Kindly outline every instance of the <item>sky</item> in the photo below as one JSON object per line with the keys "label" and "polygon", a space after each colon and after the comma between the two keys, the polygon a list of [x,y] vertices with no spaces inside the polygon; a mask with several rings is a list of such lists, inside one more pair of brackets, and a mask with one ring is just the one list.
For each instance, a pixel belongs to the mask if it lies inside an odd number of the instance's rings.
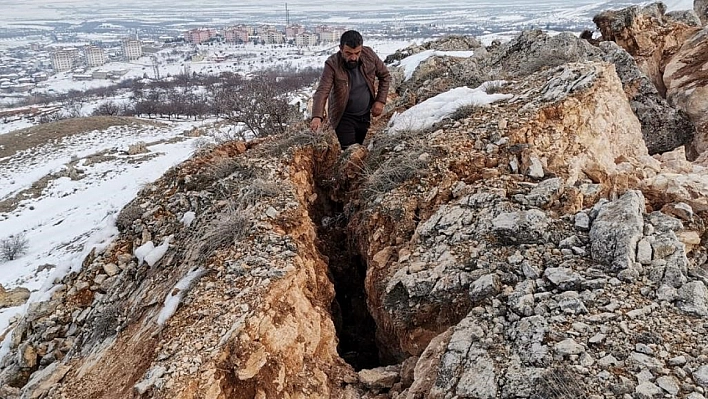
{"label": "sky", "polygon": [[[308,14],[315,14],[321,19],[325,14],[344,22],[349,18],[356,19],[357,14],[381,13],[382,19],[397,13],[402,14],[452,14],[467,10],[496,9],[508,11],[513,9],[524,10],[538,10],[544,12],[563,9],[580,10],[584,8],[605,9],[634,4],[650,3],[636,0],[609,1],[583,0],[568,1],[562,0],[490,0],[478,2],[471,2],[467,0],[449,0],[443,3],[415,0],[391,0],[365,3],[355,2],[336,2],[329,0],[294,0],[284,1],[262,0],[242,0],[238,2],[225,2],[219,0],[124,0],[119,2],[103,0],[4,0],[0,21],[14,22],[44,20],[88,20],[110,16],[117,17],[128,15],[135,19],[152,18],[160,19],[160,15],[199,17],[222,18],[229,15],[244,14],[278,15],[284,14],[286,2],[293,17],[306,18]],[[664,0],[669,10],[679,10],[692,9],[693,0]],[[150,15],[144,10],[151,10]]]}

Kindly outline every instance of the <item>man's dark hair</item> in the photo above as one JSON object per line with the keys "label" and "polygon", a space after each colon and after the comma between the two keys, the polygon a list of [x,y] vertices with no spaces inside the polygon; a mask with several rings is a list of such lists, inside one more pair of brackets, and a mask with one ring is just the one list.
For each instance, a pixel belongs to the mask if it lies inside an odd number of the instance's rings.
{"label": "man's dark hair", "polygon": [[358,31],[350,30],[343,33],[340,40],[340,47],[343,47],[345,45],[351,48],[355,48],[361,46],[363,43],[363,39],[361,35]]}

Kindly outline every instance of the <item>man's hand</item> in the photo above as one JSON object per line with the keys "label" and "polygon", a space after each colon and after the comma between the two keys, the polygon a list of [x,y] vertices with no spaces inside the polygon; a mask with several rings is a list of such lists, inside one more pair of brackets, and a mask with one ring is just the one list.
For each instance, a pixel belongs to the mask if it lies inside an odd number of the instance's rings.
{"label": "man's hand", "polygon": [[384,104],[380,102],[376,101],[373,105],[371,110],[371,114],[373,117],[377,117],[381,115],[383,111],[384,107]]}
{"label": "man's hand", "polygon": [[311,121],[310,125],[310,129],[314,132],[318,132],[321,128],[322,123],[322,119],[318,117],[314,117]]}

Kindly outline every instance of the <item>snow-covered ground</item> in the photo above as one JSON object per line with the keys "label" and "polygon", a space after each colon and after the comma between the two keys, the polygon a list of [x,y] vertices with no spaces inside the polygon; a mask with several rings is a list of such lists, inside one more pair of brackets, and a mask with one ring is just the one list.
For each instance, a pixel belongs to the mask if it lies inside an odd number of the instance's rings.
{"label": "snow-covered ground", "polygon": [[[73,160],[79,159],[76,168],[82,172],[79,180],[62,177],[52,180],[37,198],[23,200],[15,210],[0,215],[0,239],[24,232],[29,244],[28,253],[18,259],[0,264],[0,284],[7,289],[21,286],[32,290],[30,302],[45,299],[55,280],[71,270],[79,268],[84,257],[95,246],[106,246],[116,235],[115,218],[122,207],[135,197],[140,188],[162,176],[166,170],[188,158],[194,150],[194,139],[182,136],[184,131],[205,124],[201,122],[169,122],[162,126],[144,125],[139,127],[117,126],[83,135],[66,138],[57,143],[48,144],[0,160],[0,200],[7,199],[47,174],[60,172]],[[25,306],[0,309],[0,336],[4,332],[13,316],[24,312]],[[126,155],[128,145],[139,142],[157,143],[149,146],[148,154]],[[96,162],[90,161],[88,156],[103,151],[106,156]],[[184,140],[168,143],[164,141],[180,136]]]}

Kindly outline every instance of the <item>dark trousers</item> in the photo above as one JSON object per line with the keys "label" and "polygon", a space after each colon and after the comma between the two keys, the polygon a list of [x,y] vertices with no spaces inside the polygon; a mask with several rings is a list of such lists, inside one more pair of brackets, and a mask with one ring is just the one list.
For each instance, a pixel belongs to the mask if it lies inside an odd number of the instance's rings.
{"label": "dark trousers", "polygon": [[370,125],[370,113],[367,112],[366,114],[359,116],[344,114],[335,130],[340,144],[343,150],[356,143],[362,144],[365,138]]}

